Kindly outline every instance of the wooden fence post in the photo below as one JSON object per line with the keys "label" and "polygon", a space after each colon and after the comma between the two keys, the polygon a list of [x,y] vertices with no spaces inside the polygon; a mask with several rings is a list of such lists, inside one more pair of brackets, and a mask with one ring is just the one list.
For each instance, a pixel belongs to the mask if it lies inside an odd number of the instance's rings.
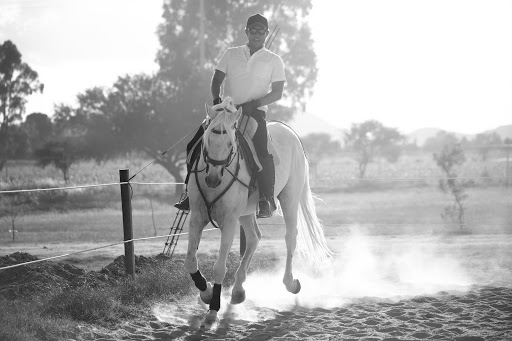
{"label": "wooden fence post", "polygon": [[[128,183],[129,179],[129,169],[123,169],[119,170],[120,180],[122,209],[124,240],[125,241],[133,239],[132,213],[131,200],[131,189]],[[131,275],[134,279],[135,271],[135,266],[134,247],[133,242],[124,243],[125,255],[125,268],[126,274]]]}

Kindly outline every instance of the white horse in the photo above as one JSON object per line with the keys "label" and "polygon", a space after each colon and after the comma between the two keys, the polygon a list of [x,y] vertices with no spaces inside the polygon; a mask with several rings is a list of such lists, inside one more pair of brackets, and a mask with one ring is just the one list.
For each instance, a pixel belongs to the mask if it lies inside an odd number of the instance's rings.
{"label": "white horse", "polygon": [[[251,260],[261,238],[261,233],[256,220],[256,207],[259,195],[257,190],[250,193],[249,186],[251,177],[246,162],[246,158],[242,158],[235,132],[244,117],[246,121],[248,116],[242,116],[241,109],[236,110],[229,98],[213,108],[207,107],[207,127],[204,134],[201,154],[193,167],[188,189],[191,204],[188,247],[185,263],[186,269],[191,275],[202,299],[209,307],[203,327],[209,328],[217,319],[220,303],[221,286],[225,276],[227,257],[231,248],[239,221],[243,228],[246,240],[246,249],[235,275],[235,281],[232,291],[231,304],[237,304],[245,301],[245,291],[243,287]],[[280,161],[276,166],[275,188],[274,192],[279,201],[286,226],[285,240],[287,251],[286,265],[283,282],[288,291],[295,294],[301,290],[300,282],[293,277],[292,262],[298,239],[301,249],[309,259],[320,263],[328,259],[333,255],[326,245],[323,228],[317,217],[312,194],[310,189],[307,160],[301,143],[297,135],[287,126],[279,122],[269,122],[267,126]],[[221,230],[221,239],[218,257],[214,266],[214,284],[208,283],[199,270],[196,254],[203,230],[210,220]]]}

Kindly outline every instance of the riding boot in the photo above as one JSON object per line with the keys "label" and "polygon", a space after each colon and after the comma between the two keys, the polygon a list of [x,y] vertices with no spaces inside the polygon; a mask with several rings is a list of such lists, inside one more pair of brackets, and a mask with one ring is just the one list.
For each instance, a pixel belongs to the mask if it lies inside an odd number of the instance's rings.
{"label": "riding boot", "polygon": [[[173,206],[176,208],[183,211],[189,211],[190,209],[190,205],[189,200],[188,193],[186,190],[182,195],[179,202],[178,202]],[[187,174],[184,182],[187,187],[188,183],[192,166],[192,165],[187,162],[186,167],[187,165]],[[195,157],[193,155],[192,160],[195,160]]]}
{"label": "riding boot", "polygon": [[262,166],[262,170],[257,175],[258,179],[259,195],[258,209],[257,218],[267,218],[272,216],[273,211],[275,211],[276,207],[274,199],[275,168],[272,155],[268,154],[265,158],[260,158],[260,162]]}
{"label": "riding boot", "polygon": [[185,197],[181,200],[178,203],[174,204],[174,207],[180,210],[185,211],[189,211],[190,209],[190,205],[189,198],[187,192],[185,192]]}
{"label": "riding boot", "polygon": [[[194,136],[188,144],[186,149],[187,153],[187,173],[184,184],[188,185],[189,178],[192,165],[197,157],[199,156],[200,150],[199,145],[200,147],[200,141],[204,134],[204,129],[203,124],[198,128],[198,130]],[[177,209],[185,211],[189,211],[190,209],[189,197],[187,192],[185,192],[180,201],[174,205]],[[189,154],[192,150],[192,155]]]}

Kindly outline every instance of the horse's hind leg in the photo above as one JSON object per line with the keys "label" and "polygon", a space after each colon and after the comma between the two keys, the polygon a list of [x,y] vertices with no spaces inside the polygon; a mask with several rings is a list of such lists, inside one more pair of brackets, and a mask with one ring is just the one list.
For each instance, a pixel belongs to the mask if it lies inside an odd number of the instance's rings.
{"label": "horse's hind leg", "polygon": [[245,233],[246,241],[246,249],[235,275],[235,281],[232,292],[231,304],[237,304],[242,303],[245,299],[245,291],[242,284],[246,281],[248,268],[261,238],[261,233],[256,221],[254,214],[245,216],[238,218],[241,224]]}
{"label": "horse's hind leg", "polygon": [[200,214],[195,214],[192,211],[189,227],[188,249],[185,261],[185,268],[190,274],[196,286],[200,291],[201,300],[207,304],[209,304],[212,296],[212,288],[198,269],[197,251],[203,230],[207,223],[201,216]]}
{"label": "horse's hind leg", "polygon": [[292,186],[290,181],[278,196],[283,213],[286,227],[285,241],[287,250],[286,265],[283,280],[287,290],[292,293],[296,294],[301,290],[300,282],[293,277],[293,257],[297,244],[298,229],[297,228],[298,212],[300,193],[295,193],[295,188],[303,188],[300,185]]}

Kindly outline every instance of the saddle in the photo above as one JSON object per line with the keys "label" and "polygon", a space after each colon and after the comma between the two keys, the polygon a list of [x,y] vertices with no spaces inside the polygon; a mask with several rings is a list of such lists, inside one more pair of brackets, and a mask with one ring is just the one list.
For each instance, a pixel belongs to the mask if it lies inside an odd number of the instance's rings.
{"label": "saddle", "polygon": [[[253,140],[254,135],[258,126],[258,124],[256,120],[250,116],[242,115],[238,122],[238,128],[236,133],[239,140],[240,147],[242,148],[243,154],[247,159],[249,169],[254,173],[261,172],[262,166],[257,155]],[[279,165],[279,157],[271,136],[269,131],[267,134],[267,143],[268,153],[273,155],[274,165]]]}

